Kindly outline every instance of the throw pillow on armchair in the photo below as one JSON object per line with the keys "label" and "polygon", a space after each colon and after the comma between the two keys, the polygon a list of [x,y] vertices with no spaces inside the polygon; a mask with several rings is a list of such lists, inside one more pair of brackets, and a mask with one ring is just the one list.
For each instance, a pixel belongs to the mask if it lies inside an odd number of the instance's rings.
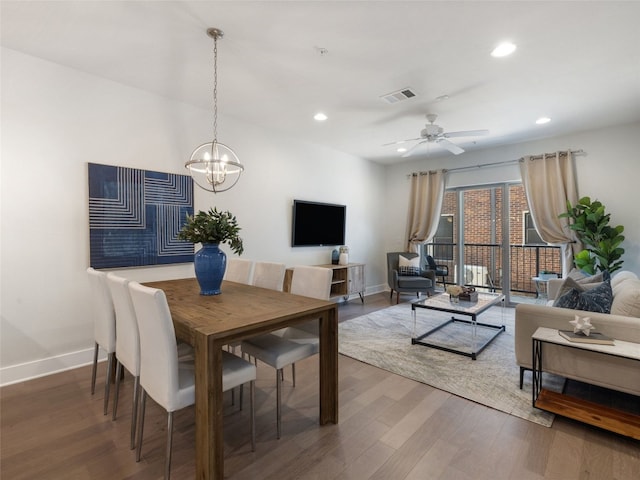
{"label": "throw pillow on armchair", "polygon": [[402,255],[399,255],[398,260],[398,271],[399,275],[406,276],[421,276],[420,260],[419,256],[409,259]]}

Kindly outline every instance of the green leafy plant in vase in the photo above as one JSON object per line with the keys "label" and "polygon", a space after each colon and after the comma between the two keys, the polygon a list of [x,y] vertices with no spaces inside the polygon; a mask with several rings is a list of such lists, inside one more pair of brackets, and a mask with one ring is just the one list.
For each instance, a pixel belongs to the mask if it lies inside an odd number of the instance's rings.
{"label": "green leafy plant in vase", "polygon": [[202,244],[202,248],[194,256],[194,264],[196,277],[200,286],[202,295],[216,295],[222,293],[220,288],[226,268],[226,254],[218,248],[221,243],[227,243],[233,252],[240,255],[244,252],[243,241],[239,235],[240,229],[236,217],[228,211],[224,212],[212,208],[207,211],[200,211],[192,216],[187,215],[187,221],[178,234],[179,239]]}

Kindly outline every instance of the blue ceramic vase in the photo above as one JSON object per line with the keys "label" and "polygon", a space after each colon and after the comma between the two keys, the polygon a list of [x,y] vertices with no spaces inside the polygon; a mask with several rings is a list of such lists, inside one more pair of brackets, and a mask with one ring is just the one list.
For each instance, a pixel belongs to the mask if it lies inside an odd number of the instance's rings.
{"label": "blue ceramic vase", "polygon": [[200,286],[201,290],[200,295],[217,295],[222,293],[220,288],[226,268],[226,254],[219,249],[219,244],[214,243],[210,244],[203,244],[201,249],[194,255],[194,264],[196,277]]}

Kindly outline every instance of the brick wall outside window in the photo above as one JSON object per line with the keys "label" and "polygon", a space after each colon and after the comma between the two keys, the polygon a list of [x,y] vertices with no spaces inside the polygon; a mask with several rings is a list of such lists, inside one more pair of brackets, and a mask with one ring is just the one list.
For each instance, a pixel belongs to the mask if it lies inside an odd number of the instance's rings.
{"label": "brick wall outside window", "polygon": [[[485,266],[493,284],[497,287],[501,286],[502,270],[501,248],[489,246],[502,243],[502,188],[493,188],[489,187],[463,191],[464,205],[464,223],[465,265]],[[509,186],[509,239],[511,259],[511,278],[512,290],[516,291],[531,292],[535,291],[531,278],[538,275],[540,270],[560,272],[559,250],[545,248],[537,249],[532,245],[524,246],[524,212],[529,211],[523,186],[518,184]],[[453,242],[458,245],[460,236],[458,230],[457,207],[458,191],[447,191],[443,200],[442,215],[447,215],[453,222]],[[437,263],[449,265],[450,274],[446,281],[453,282],[457,256],[455,250],[446,258],[436,258]]]}

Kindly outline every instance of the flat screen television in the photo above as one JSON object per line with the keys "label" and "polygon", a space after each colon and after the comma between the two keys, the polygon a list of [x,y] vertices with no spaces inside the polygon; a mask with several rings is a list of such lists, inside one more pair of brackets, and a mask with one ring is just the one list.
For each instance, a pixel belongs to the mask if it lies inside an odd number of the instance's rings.
{"label": "flat screen television", "polygon": [[292,247],[315,246],[329,246],[344,245],[345,241],[346,206],[340,205],[299,200],[294,200],[293,204],[292,225]]}

